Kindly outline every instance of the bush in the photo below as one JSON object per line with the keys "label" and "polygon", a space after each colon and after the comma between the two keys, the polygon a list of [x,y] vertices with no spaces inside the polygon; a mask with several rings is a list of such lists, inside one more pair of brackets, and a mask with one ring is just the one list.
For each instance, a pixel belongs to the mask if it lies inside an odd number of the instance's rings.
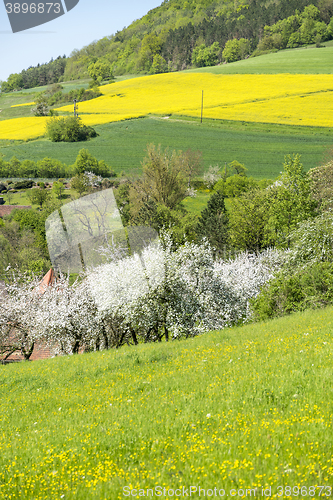
{"label": "bush", "polygon": [[25,181],[20,181],[16,182],[13,186],[13,189],[19,190],[20,189],[30,189],[35,183],[31,180],[23,180]]}
{"label": "bush", "polygon": [[91,127],[84,125],[79,117],[69,116],[71,117],[60,117],[62,118],[52,117],[47,123],[46,128],[48,136],[52,142],[78,142],[87,140],[92,137],[96,137],[97,135],[96,131]]}
{"label": "bush", "polygon": [[83,148],[79,152],[74,165],[76,174],[83,174],[86,172],[91,172],[98,176],[104,177],[116,177],[116,173],[112,169],[111,167],[107,165],[105,161],[103,160],[98,161],[94,156],[90,154],[88,150]]}
{"label": "bush", "polygon": [[291,242],[290,265],[303,266],[316,262],[333,262],[333,213],[331,210],[319,216],[305,221],[298,225],[297,229],[290,234]]}
{"label": "bush", "polygon": [[66,166],[64,165],[58,160],[46,157],[37,162],[37,176],[41,178],[55,178],[60,177],[66,175]]}
{"label": "bush", "polygon": [[318,308],[333,304],[333,264],[330,262],[314,263],[305,269],[300,269],[292,274],[287,274],[282,271],[270,282],[263,288],[257,298],[252,301],[253,314],[254,320],[264,320],[275,317],[281,316],[310,308]]}
{"label": "bush", "polygon": [[220,179],[214,186],[215,191],[222,190],[225,197],[230,198],[239,196],[240,194],[256,187],[256,183],[254,179],[250,177],[250,178],[236,174],[226,179]]}

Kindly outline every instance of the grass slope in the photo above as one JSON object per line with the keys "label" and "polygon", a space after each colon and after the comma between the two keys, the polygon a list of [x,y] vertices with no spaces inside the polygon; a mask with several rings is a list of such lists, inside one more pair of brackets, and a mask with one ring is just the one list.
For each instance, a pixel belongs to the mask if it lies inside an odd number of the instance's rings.
{"label": "grass slope", "polygon": [[[224,488],[228,494],[231,489],[272,487],[271,499],[278,491],[277,486],[332,486],[332,426],[333,398],[332,365],[332,308],[318,311],[310,311],[273,321],[211,333],[189,340],[151,345],[147,344],[110,351],[0,367],[2,397],[0,447],[0,497],[10,499],[56,499],[95,500],[124,498],[122,487],[144,488],[159,486],[172,489],[194,485],[204,488]],[[303,490],[302,498],[314,497]]]}
{"label": "grass slope", "polygon": [[333,56],[333,49],[332,42],[328,42],[325,47],[318,48],[312,47],[302,47],[295,49],[284,50],[247,59],[228,64],[218,66],[186,70],[183,72],[204,72],[218,74],[277,74],[281,73],[302,74],[333,74],[333,66],[332,62]]}
{"label": "grass slope", "polygon": [[322,162],[325,150],[332,145],[330,130],[303,127],[273,126],[268,127],[252,124],[230,122],[208,121],[201,125],[198,120],[167,120],[148,118],[101,125],[94,127],[100,136],[85,143],[55,143],[45,140],[41,140],[18,144],[7,141],[0,150],[5,160],[9,160],[14,155],[21,160],[25,159],[38,160],[47,156],[58,159],[68,164],[73,164],[80,149],[85,147],[99,160],[103,159],[118,172],[124,171],[134,173],[141,173],[140,163],[145,155],[146,146],[150,143],[160,144],[164,147],[185,150],[189,148],[202,151],[205,170],[210,164],[222,166],[234,160],[244,163],[249,170],[249,174],[257,178],[275,178],[280,172],[286,154],[300,153],[306,169],[316,166]]}

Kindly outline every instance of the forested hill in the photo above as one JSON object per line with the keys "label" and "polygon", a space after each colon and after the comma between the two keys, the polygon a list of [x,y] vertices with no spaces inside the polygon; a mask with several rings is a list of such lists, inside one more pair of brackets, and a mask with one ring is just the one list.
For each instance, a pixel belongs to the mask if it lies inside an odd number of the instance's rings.
{"label": "forested hill", "polygon": [[[303,11],[305,7],[311,4],[316,5],[319,10],[318,20],[328,24],[333,14],[333,0],[169,0],[163,2],[161,6],[150,11],[142,18],[133,22],[130,26],[112,36],[104,38],[72,53],[66,66],[65,79],[75,78],[77,74],[87,75],[87,68],[92,59],[107,58],[112,65],[114,74],[117,75],[141,72],[154,73],[168,70],[173,71],[181,70],[192,66],[193,50],[203,44],[207,47],[218,41],[220,51],[212,62],[207,56],[208,65],[221,62],[223,49],[228,40],[245,38],[250,42],[249,53],[253,52],[264,35],[264,28]],[[289,30],[298,30],[300,22],[294,20]],[[197,66],[204,65],[205,61],[198,61]]]}
{"label": "forested hill", "polygon": [[[195,66],[208,66],[218,64],[224,61],[231,62],[254,54],[312,43],[320,43],[333,37],[333,0],[165,0],[160,6],[150,11],[143,17],[117,33],[94,42],[80,50],[74,50],[67,60],[59,81],[99,76],[103,79],[103,72],[108,76],[105,64],[110,68],[114,75],[176,71]],[[3,90],[30,86],[29,73],[39,74],[36,68],[31,68],[19,75],[11,75],[6,85],[1,86]],[[39,79],[45,84],[44,74],[48,74],[46,65],[43,65],[43,77]],[[51,80],[45,83],[54,83],[54,72],[51,71]],[[88,67],[97,63],[97,67],[89,71]]]}

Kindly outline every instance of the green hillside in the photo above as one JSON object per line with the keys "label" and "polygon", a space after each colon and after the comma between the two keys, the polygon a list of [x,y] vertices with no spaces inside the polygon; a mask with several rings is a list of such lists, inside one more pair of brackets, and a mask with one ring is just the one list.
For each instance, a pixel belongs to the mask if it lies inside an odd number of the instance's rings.
{"label": "green hillside", "polygon": [[[318,488],[315,496],[309,486],[323,486],[322,493],[329,495],[332,473],[332,447],[331,418],[333,410],[332,361],[332,307],[324,310],[297,314],[274,321],[209,333],[193,339],[159,344],[146,344],[104,352],[79,355],[0,367],[2,398],[0,448],[0,498],[39,500],[43,499],[92,500],[124,498],[125,486],[138,489],[160,486],[170,490],[195,485],[205,489],[217,487],[226,491],[253,488],[272,487],[272,496],[288,486],[303,487],[302,498],[320,498]],[[290,497],[289,490],[284,490],[283,498]]]}
{"label": "green hillside", "polygon": [[[118,172],[139,173],[147,144],[153,143],[176,149],[185,150],[189,148],[202,151],[204,169],[215,164],[223,165],[237,159],[249,169],[249,174],[257,178],[275,178],[279,173],[286,154],[298,153],[302,155],[302,162],[306,169],[322,164],[325,159],[326,152],[332,147],[331,130],[323,128],[300,127],[225,121],[205,119],[202,125],[196,119],[183,117],[178,119],[161,120],[159,116],[95,126],[99,136],[87,143],[53,143],[45,139],[27,142],[1,141],[0,150],[4,160],[9,160],[14,156],[21,160],[28,159],[36,161],[45,157],[56,158],[67,164],[73,164],[80,149],[86,146],[95,157],[104,160]],[[323,48],[302,48],[281,51],[215,67],[203,68],[188,71],[231,74],[272,73],[290,73],[323,74],[332,72],[333,46],[329,44]],[[47,87],[0,94],[1,120],[22,116],[31,116],[31,106],[10,106],[32,101],[40,90],[45,90]],[[82,86],[88,87],[87,81],[81,80],[74,82],[64,83],[63,93]],[[125,79],[121,75],[117,80]]]}
{"label": "green hillside", "polygon": [[[104,38],[80,50],[74,51],[68,59],[63,80],[73,79],[78,74],[87,76],[88,63],[103,59],[111,63],[114,74],[118,75],[135,72],[156,73],[167,71],[181,70],[194,66],[214,66],[224,60],[235,61],[246,57],[257,49],[257,53],[302,45],[306,45],[331,39],[333,34],[332,27],[329,23],[333,12],[333,6],[331,2],[288,1],[280,0],[274,2],[250,0],[241,0],[237,2],[208,0],[199,2],[178,0],[169,0],[126,28],[112,36]],[[243,48],[232,47],[229,53],[225,50],[227,41],[244,39]],[[288,40],[293,33],[297,33],[292,40]],[[310,9],[300,14],[306,8]]]}
{"label": "green hillside", "polygon": [[333,74],[333,47],[331,42],[327,42],[326,46],[320,48],[310,47],[302,47],[295,49],[290,49],[268,54],[264,54],[260,56],[239,61],[228,64],[211,67],[190,69],[185,71],[192,72],[205,72],[217,74],[277,74],[281,73],[302,74]]}

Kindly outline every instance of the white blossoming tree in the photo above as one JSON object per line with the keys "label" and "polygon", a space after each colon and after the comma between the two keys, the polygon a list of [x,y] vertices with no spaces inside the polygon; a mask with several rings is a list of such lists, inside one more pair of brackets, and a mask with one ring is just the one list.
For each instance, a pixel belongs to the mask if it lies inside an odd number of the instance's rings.
{"label": "white blossoming tree", "polygon": [[[108,256],[109,262],[89,270],[71,285],[68,276],[60,275],[54,283],[41,292],[38,278],[27,280],[14,278],[10,284],[6,285],[7,295],[3,295],[0,304],[0,343],[5,353],[21,350],[26,360],[30,357],[35,342],[45,344],[58,353],[74,354],[83,351],[119,347],[125,343],[133,344],[181,338],[200,334],[210,330],[223,328],[248,321],[252,317],[248,302],[259,293],[260,289],[280,269],[284,253],[270,250],[258,255],[243,253],[233,260],[216,262],[207,240],[199,245],[188,243],[173,252],[170,237],[162,234],[162,240],[141,249],[129,256],[112,246],[103,250]],[[15,338],[10,336],[15,328]]]}
{"label": "white blossoming tree", "polygon": [[78,279],[70,286],[69,276],[60,275],[54,283],[46,289],[44,294],[40,297],[38,310],[36,316],[35,337],[50,346],[57,349],[59,353],[75,354],[84,350],[90,350],[100,346],[101,341],[100,337],[102,328],[101,320],[87,285],[87,281]]}
{"label": "white blossoming tree", "polygon": [[20,352],[23,356],[25,360],[29,360],[34,348],[36,329],[36,323],[35,319],[39,309],[40,304],[39,299],[39,294],[36,290],[39,283],[39,279],[33,276],[17,274],[11,271],[7,274],[9,279],[4,286],[0,298],[0,351],[3,360],[7,359],[10,355],[16,352]]}
{"label": "white blossoming tree", "polygon": [[101,316],[112,318],[124,318],[122,325],[135,342],[139,339],[145,342],[173,338],[195,335],[213,329],[219,329],[250,319],[249,299],[257,295],[262,287],[281,266],[281,255],[274,251],[266,251],[262,256],[253,256],[249,254],[242,254],[234,260],[215,262],[208,242],[198,245],[189,242],[175,252],[171,252],[171,244],[166,236],[164,244],[144,249],[141,255],[137,254],[96,268],[88,274],[88,281]]}

